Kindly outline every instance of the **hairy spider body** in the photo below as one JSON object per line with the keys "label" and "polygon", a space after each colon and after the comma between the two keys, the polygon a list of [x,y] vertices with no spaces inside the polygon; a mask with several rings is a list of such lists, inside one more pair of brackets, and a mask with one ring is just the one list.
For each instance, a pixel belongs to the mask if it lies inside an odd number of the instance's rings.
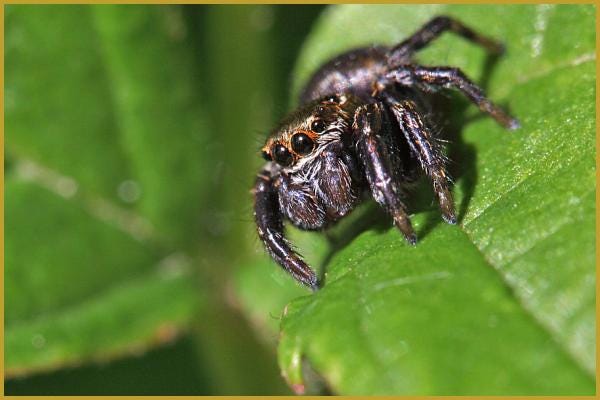
{"label": "hairy spider body", "polygon": [[422,94],[444,88],[454,88],[463,93],[484,112],[509,129],[518,128],[518,122],[486,98],[482,90],[469,80],[459,69],[450,67],[426,67],[413,64],[412,55],[445,31],[450,30],[496,54],[503,50],[500,44],[476,33],[450,17],[436,17],[408,39],[393,47],[370,47],[353,50],[338,56],[321,67],[312,77],[300,95],[301,107],[285,118],[271,134],[262,150],[263,157],[268,161],[258,175],[254,190],[256,223],[259,236],[272,258],[300,282],[315,290],[319,284],[315,273],[292,248],[284,235],[284,218],[304,230],[322,230],[345,216],[365,198],[370,197],[385,209],[409,243],[415,244],[417,239],[402,199],[406,196],[403,189],[423,172],[430,178],[444,221],[454,224],[456,220],[443,151],[426,118],[427,105]]}

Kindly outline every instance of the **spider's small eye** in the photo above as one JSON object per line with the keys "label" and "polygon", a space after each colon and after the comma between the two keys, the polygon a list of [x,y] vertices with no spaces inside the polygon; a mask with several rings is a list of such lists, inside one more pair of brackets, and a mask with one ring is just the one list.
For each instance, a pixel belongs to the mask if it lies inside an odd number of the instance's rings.
{"label": "spider's small eye", "polygon": [[284,166],[288,166],[292,163],[293,159],[292,155],[286,147],[281,144],[276,144],[273,149],[272,152],[275,161],[281,165]]}
{"label": "spider's small eye", "polygon": [[311,130],[317,133],[320,133],[325,130],[326,126],[325,122],[319,119],[315,119],[312,123],[311,126]]}
{"label": "spider's small eye", "polygon": [[305,155],[310,153],[313,149],[315,144],[313,140],[309,136],[304,133],[296,133],[292,138],[291,142],[293,151],[301,155]]}
{"label": "spider's small eye", "polygon": [[335,103],[339,103],[340,101],[340,97],[337,95],[331,95],[326,98],[325,101]]}
{"label": "spider's small eye", "polygon": [[267,161],[272,161],[272,159],[268,152],[267,152],[263,150],[261,153],[262,157]]}

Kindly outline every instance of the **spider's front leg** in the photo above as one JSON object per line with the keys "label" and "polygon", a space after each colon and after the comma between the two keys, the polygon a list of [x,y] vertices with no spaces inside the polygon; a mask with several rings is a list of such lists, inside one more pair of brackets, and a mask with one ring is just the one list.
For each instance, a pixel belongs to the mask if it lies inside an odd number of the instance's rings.
{"label": "spider's front leg", "polygon": [[392,217],[397,228],[401,231],[408,242],[412,244],[416,243],[417,238],[406,210],[405,206],[401,200],[401,189],[397,170],[393,167],[391,148],[382,135],[385,128],[385,107],[382,102],[360,106],[355,112],[352,130],[355,140],[359,161],[363,166],[368,183],[373,197]]}
{"label": "spider's front leg", "polygon": [[458,90],[464,94],[469,100],[478,106],[481,111],[487,113],[505,128],[513,130],[519,128],[520,125],[517,119],[513,118],[500,107],[496,105],[486,97],[482,89],[470,80],[460,69],[451,67],[428,67],[408,64],[395,67],[385,75],[384,81],[377,83],[381,87],[388,87],[390,82],[396,83],[402,86],[415,86],[420,87],[426,90],[433,90],[441,88],[453,88]]}
{"label": "spider's front leg", "polygon": [[293,251],[289,243],[284,236],[283,223],[277,192],[273,184],[273,179],[270,172],[266,169],[261,171],[257,177],[253,192],[255,198],[254,213],[258,234],[266,249],[273,259],[298,281],[314,290],[318,289],[318,280],[315,273],[301,258],[297,253]]}
{"label": "spider's front leg", "polygon": [[456,219],[453,199],[449,187],[449,179],[446,171],[445,164],[446,160],[443,154],[442,149],[438,142],[433,137],[430,130],[423,119],[417,105],[411,100],[398,100],[392,95],[386,92],[385,96],[391,111],[399,125],[400,129],[409,145],[412,151],[417,157],[426,175],[431,179],[436,197],[437,197],[444,220],[451,224],[456,224]]}

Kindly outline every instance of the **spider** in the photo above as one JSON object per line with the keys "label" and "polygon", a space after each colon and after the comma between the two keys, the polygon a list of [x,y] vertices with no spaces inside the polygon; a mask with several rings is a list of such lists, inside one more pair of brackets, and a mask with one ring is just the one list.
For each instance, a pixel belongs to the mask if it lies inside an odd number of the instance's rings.
{"label": "spider", "polygon": [[323,230],[345,216],[363,200],[371,197],[387,212],[406,240],[414,246],[417,239],[404,203],[405,187],[423,173],[430,179],[443,219],[450,224],[457,223],[446,165],[447,160],[427,118],[428,105],[424,99],[424,94],[440,89],[456,89],[505,128],[513,130],[519,127],[519,122],[485,97],[484,92],[458,68],[421,66],[413,62],[412,56],[446,31],[451,31],[497,55],[504,51],[501,44],[474,31],[455,19],[447,16],[438,16],[427,23],[409,38],[392,47],[376,46],[356,49],[340,55],[323,65],[312,77],[300,95],[300,108],[283,119],[266,141],[261,153],[267,162],[258,174],[254,189],[254,213],[259,237],[272,258],[298,281],[316,291],[320,285],[317,275],[294,250],[284,234],[284,218],[302,230]]}

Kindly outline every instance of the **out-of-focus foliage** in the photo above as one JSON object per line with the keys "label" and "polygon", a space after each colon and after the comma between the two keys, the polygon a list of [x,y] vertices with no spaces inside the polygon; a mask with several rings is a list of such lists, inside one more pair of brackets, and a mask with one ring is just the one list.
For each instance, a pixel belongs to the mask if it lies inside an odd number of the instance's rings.
{"label": "out-of-focus foliage", "polygon": [[[197,239],[197,205],[201,187],[207,179],[207,161],[200,138],[206,127],[200,103],[194,96],[192,65],[181,41],[169,37],[162,15],[148,8],[114,8],[17,6],[7,8],[6,71],[6,146],[15,164],[6,176],[6,369],[9,376],[75,364],[91,359],[105,359],[165,340],[183,328],[195,310],[196,290],[191,280],[189,261],[177,255],[173,242],[183,244],[191,237]],[[113,41],[136,50],[135,61],[123,61],[125,72],[118,69],[121,55]],[[152,35],[143,46],[127,37]],[[111,31],[109,21],[117,21],[121,31]],[[170,62],[157,62],[165,56]],[[111,11],[123,14],[110,16]]]}
{"label": "out-of-focus foliage", "polygon": [[[186,380],[165,381],[162,394],[288,394],[276,366],[273,343],[263,341],[236,307],[227,283],[232,270],[257,256],[247,250],[253,242],[249,192],[256,164],[256,143],[274,120],[274,98],[281,102],[298,47],[319,7],[290,10],[275,7],[83,6],[7,6],[6,10],[5,66],[6,160],[5,191],[6,200],[5,337],[7,394],[153,394],[157,387],[136,379],[136,369],[166,376],[178,370]],[[185,334],[188,339],[129,362],[117,361],[172,342]],[[300,17],[287,34],[275,34],[286,26],[279,21],[294,13]],[[117,372],[132,379],[105,384]],[[170,365],[168,371],[160,367],[161,358]]]}
{"label": "out-of-focus foliage", "polygon": [[[5,215],[5,366],[7,394],[288,394],[276,364],[276,349],[282,325],[279,359],[283,374],[297,390],[303,384],[302,357],[322,376],[327,389],[339,394],[586,393],[593,391],[594,352],[594,99],[595,67],[594,8],[585,6],[330,6],[299,51],[321,6],[57,6],[10,5],[5,8]],[[291,238],[313,266],[327,269],[327,286],[314,296],[298,285],[266,257],[254,234],[249,189],[261,161],[257,149],[276,119],[281,117],[310,73],[329,57],[356,45],[397,42],[439,12],[448,12],[507,44],[508,54],[489,70],[481,50],[449,34],[419,56],[424,63],[458,65],[478,82],[485,81],[491,97],[510,107],[523,123],[522,130],[507,133],[479,114],[456,95],[448,126],[463,137],[450,146],[461,227],[443,226],[426,189],[412,203],[422,241],[415,249],[407,248],[395,230],[371,230],[353,240],[352,232],[373,228],[369,204],[344,221],[332,232],[333,248],[323,236],[290,230]]]}
{"label": "out-of-focus foliage", "polygon": [[[303,387],[299,361],[304,356],[339,394],[590,394],[594,392],[595,358],[595,53],[594,6],[390,6],[336,7],[325,14],[307,41],[298,68],[298,85],[316,66],[342,50],[370,42],[395,43],[438,13],[447,13],[507,44],[508,53],[499,61],[489,81],[489,95],[507,106],[522,121],[522,129],[508,133],[487,117],[463,124],[461,140],[450,146],[456,166],[456,198],[462,213],[460,226],[452,227],[440,223],[439,212],[420,212],[415,219],[423,240],[414,248],[405,245],[397,231],[365,233],[333,258],[328,266],[327,286],[316,295],[291,302],[283,319],[279,358],[285,374],[294,387]],[[481,81],[484,51],[448,33],[418,57],[425,64],[461,66],[467,74]],[[354,26],[351,33],[340,30],[339,26]]]}

